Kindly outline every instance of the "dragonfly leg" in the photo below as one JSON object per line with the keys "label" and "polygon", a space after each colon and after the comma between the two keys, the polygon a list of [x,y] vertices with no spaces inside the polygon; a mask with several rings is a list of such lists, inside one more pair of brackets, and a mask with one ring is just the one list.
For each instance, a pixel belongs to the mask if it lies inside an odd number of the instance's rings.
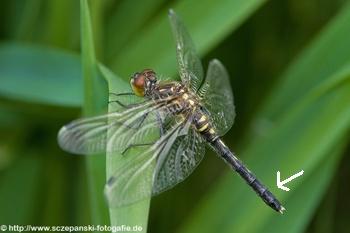
{"label": "dragonfly leg", "polygon": [[[139,106],[147,102],[148,101],[144,101],[136,103],[128,104],[124,104],[122,101],[118,100],[112,100],[108,101],[108,104],[115,103],[119,105],[121,107],[125,109],[130,109],[130,108]],[[128,94],[130,93],[120,93],[123,94]],[[131,93],[129,94],[131,95]],[[116,93],[115,95],[117,95]]]}
{"label": "dragonfly leg", "polygon": [[118,124],[122,125],[132,130],[138,130],[142,125],[147,117],[149,113],[147,112],[138,119],[136,119],[140,121],[137,122],[135,121],[129,124],[125,124],[121,123],[118,122]]}
{"label": "dragonfly leg", "polygon": [[131,125],[130,127],[130,125],[128,126],[132,129],[139,129],[142,125],[147,117],[149,113],[148,111],[146,114],[145,112],[145,114],[141,116],[141,121],[140,119],[139,123],[137,123],[136,127],[134,127]]}
{"label": "dragonfly leg", "polygon": [[158,125],[160,129],[160,136],[163,136],[164,134],[164,130],[165,132],[163,121],[159,113],[160,112],[156,112],[156,116]]}
{"label": "dragonfly leg", "polygon": [[[131,92],[123,93],[116,93],[110,92],[109,95],[112,95],[117,97],[120,96],[130,96],[135,95],[135,94]],[[112,100],[107,102],[109,103],[107,104],[116,103],[122,107],[125,108],[129,108],[129,106],[122,103],[121,101],[117,100]]]}
{"label": "dragonfly leg", "polygon": [[122,152],[121,154],[123,155],[130,149],[136,147],[140,147],[153,145],[155,142],[150,142],[152,143],[147,143],[135,144],[131,144],[126,147]]}
{"label": "dragonfly leg", "polygon": [[128,108],[127,105],[123,104],[121,101],[117,100],[112,100],[107,102],[109,103],[107,104],[115,103],[122,107],[127,109]]}
{"label": "dragonfly leg", "polygon": [[128,95],[136,95],[132,92],[120,93],[116,93],[110,92],[109,95],[119,96]]}
{"label": "dragonfly leg", "polygon": [[[122,153],[123,156],[130,148],[137,147],[148,146],[152,145],[156,142],[152,142],[148,143],[132,144],[131,144],[126,147]],[[163,122],[159,113],[157,112],[156,114],[157,122],[159,126],[160,130],[160,136],[163,136],[164,134]],[[142,116],[142,119],[136,128],[137,130],[140,127],[146,118],[148,114],[149,113],[147,113]]]}

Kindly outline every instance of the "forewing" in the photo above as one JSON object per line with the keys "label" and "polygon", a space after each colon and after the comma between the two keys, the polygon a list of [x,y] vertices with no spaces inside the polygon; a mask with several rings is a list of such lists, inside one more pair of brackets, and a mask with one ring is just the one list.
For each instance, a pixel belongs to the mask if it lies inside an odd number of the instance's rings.
{"label": "forewing", "polygon": [[204,106],[207,109],[212,121],[213,125],[217,132],[220,136],[224,135],[232,126],[234,122],[235,116],[235,110],[233,94],[231,88],[228,74],[225,68],[219,60],[214,59],[210,63],[208,69],[207,75],[204,83],[198,92],[198,94],[202,97]]}
{"label": "forewing", "polygon": [[122,152],[132,144],[145,143],[144,139],[146,135],[153,134],[159,134],[159,125],[157,119],[158,112],[164,107],[162,103],[156,103],[150,100],[143,103],[141,103],[130,105],[122,110],[104,115],[90,118],[76,120],[61,128],[58,135],[58,141],[61,148],[69,152],[76,154],[95,154],[103,152]]}
{"label": "forewing", "polygon": [[182,21],[176,14],[173,10],[169,10],[169,17],[172,28],[173,33],[176,43],[176,48],[177,58],[178,64],[179,74],[183,83],[189,87],[194,91],[197,91],[201,84],[203,79],[203,68],[200,59],[197,54],[195,48],[194,44]]}

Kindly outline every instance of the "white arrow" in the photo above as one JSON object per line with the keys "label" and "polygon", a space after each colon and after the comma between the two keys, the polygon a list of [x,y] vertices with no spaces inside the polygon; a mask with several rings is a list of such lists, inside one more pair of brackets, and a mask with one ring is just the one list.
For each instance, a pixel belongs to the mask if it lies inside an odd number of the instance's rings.
{"label": "white arrow", "polygon": [[285,184],[302,175],[303,175],[304,171],[303,170],[301,171],[282,181],[281,182],[280,173],[281,172],[277,171],[277,187],[283,190],[287,191],[291,190],[287,187],[283,186]]}

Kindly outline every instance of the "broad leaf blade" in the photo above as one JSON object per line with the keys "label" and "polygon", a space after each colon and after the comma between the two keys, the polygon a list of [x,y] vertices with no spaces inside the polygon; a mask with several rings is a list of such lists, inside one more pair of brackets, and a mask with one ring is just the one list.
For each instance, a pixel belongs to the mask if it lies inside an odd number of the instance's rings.
{"label": "broad leaf blade", "polygon": [[0,95],[5,98],[28,102],[51,105],[74,107],[79,107],[82,103],[82,85],[80,64],[79,57],[73,54],[60,50],[31,45],[27,45],[12,43],[5,43],[0,45],[0,77],[1,81],[0,90]]}

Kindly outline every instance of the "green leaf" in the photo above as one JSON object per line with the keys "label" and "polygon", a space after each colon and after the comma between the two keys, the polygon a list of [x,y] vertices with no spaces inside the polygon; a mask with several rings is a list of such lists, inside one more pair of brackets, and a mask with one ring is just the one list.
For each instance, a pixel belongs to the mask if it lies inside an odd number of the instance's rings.
{"label": "green leaf", "polygon": [[46,3],[45,12],[47,15],[46,21],[44,25],[45,29],[41,30],[45,32],[45,34],[41,36],[45,38],[41,39],[53,46],[61,47],[65,48],[72,44],[72,42],[79,38],[78,30],[76,30],[78,25],[74,23],[78,20],[76,12],[78,11],[79,7],[78,1],[62,0],[52,0]]}
{"label": "green leaf", "polygon": [[53,49],[49,49],[45,47],[12,43],[4,43],[0,45],[0,77],[1,81],[0,90],[0,95],[5,98],[28,102],[51,105],[74,107],[79,107],[82,103],[82,85],[80,64],[79,57],[73,54],[61,50]]}
{"label": "green leaf", "polygon": [[[140,5],[138,0],[129,0],[127,1],[121,1],[117,8],[114,12],[107,24],[106,48],[112,48],[107,51],[107,57],[110,58],[114,56],[123,49],[126,49],[125,46],[131,38],[139,36],[139,32],[144,24],[150,19],[153,14],[155,14],[158,9],[164,2],[164,0],[144,0]],[[128,23],[124,23],[127,19]]]}
{"label": "green leaf", "polygon": [[350,46],[348,46],[350,35],[350,26],[348,23],[350,20],[350,5],[348,2],[335,18],[330,22],[328,26],[324,28],[316,40],[296,58],[294,63],[290,65],[280,79],[280,81],[271,94],[269,99],[265,103],[261,111],[261,114],[272,119],[276,119],[285,110],[285,106],[288,106],[302,99],[308,92],[312,88],[321,81],[327,78],[347,63],[350,59]]}
{"label": "green leaf", "polygon": [[[348,48],[350,25],[346,23],[350,18],[350,3],[324,31],[305,53],[299,56],[295,63],[291,65],[286,74],[281,77],[281,82],[271,94],[263,109],[253,121],[251,137],[246,139],[245,146],[238,154],[244,156],[247,165],[270,189],[279,198],[287,210],[284,216],[279,216],[271,210],[236,176],[231,172],[223,177],[219,184],[205,196],[187,223],[179,232],[212,232],[219,228],[221,232],[300,232],[304,230],[328,185],[335,171],[344,147],[344,143],[348,138],[348,131],[350,127],[350,78],[349,53],[345,52]],[[291,191],[287,193],[275,187],[276,171],[280,171],[287,176],[295,173],[301,170],[305,171],[303,176],[288,184]]]}
{"label": "green leaf", "polygon": [[[330,187],[330,183],[333,177],[331,174],[335,174],[338,164],[339,166],[340,158],[344,152],[346,140],[343,140],[329,151],[327,162],[321,161],[313,172],[305,178],[302,186],[295,188],[292,195],[286,200],[289,206],[288,210],[283,217],[271,217],[267,219],[263,226],[255,230],[254,232],[280,232],[282,231],[287,233],[302,232],[309,223],[309,219],[311,219],[314,211],[317,207],[328,187]],[[317,192],[314,190],[320,190]],[[303,208],[301,210],[301,204]]]}
{"label": "green leaf", "polygon": [[[40,6],[42,2],[41,0],[30,0],[25,2],[22,6],[21,13],[9,20],[11,26],[10,28],[12,36],[19,40],[27,40],[34,36],[34,32],[36,27],[36,24],[35,24],[39,17],[40,10]],[[18,4],[12,4],[15,5],[20,5]]]}
{"label": "green leaf", "polygon": [[106,11],[109,7],[111,5],[110,0],[106,0],[104,1],[90,1],[91,15],[93,35],[94,35],[94,40],[95,44],[94,45],[96,54],[96,58],[101,62],[104,62],[103,57],[104,59],[104,50],[106,46],[103,40],[104,39],[105,27],[106,29],[104,17]]}
{"label": "green leaf", "polygon": [[[85,116],[90,116],[100,114],[106,110],[108,101],[107,96],[108,90],[106,81],[99,75],[97,63],[94,50],[92,32],[89,9],[87,0],[80,0],[81,8],[81,35],[82,57],[83,74],[84,78],[84,104],[83,111]],[[94,156],[89,156],[86,161],[88,176],[88,181],[93,224],[108,224],[109,222],[108,212],[103,192],[103,188],[106,181],[105,170],[105,155],[98,155]]]}
{"label": "green leaf", "polygon": [[[149,198],[124,207],[114,208],[110,208],[110,220],[112,226],[120,226],[124,225],[133,226],[142,226],[142,232],[147,232],[148,215],[149,211],[150,203],[151,198]],[[110,93],[120,93],[131,92],[130,85],[114,74],[108,69],[100,64],[100,69],[103,76],[108,80]],[[115,171],[125,163],[127,162],[124,157],[120,154],[114,153],[107,153],[107,167],[106,165],[107,173],[107,177],[112,176]],[[109,112],[113,112],[116,110],[114,105],[109,105]],[[141,151],[139,150],[135,150],[135,155]],[[128,154],[129,157],[134,158],[133,154]]]}
{"label": "green leaf", "polygon": [[[205,54],[226,36],[235,29],[251,14],[266,1],[263,0],[237,1],[224,0],[219,3],[209,0],[199,1],[192,1],[180,0],[168,7],[174,8],[175,12],[182,17],[191,35],[198,50],[201,55]],[[122,76],[128,77],[130,73],[148,67],[152,68],[161,74],[171,75],[175,74],[176,69],[175,50],[175,44],[172,37],[167,15],[168,8],[163,10],[137,34],[125,45],[125,49],[119,52],[115,58],[110,61],[112,69]]]}

